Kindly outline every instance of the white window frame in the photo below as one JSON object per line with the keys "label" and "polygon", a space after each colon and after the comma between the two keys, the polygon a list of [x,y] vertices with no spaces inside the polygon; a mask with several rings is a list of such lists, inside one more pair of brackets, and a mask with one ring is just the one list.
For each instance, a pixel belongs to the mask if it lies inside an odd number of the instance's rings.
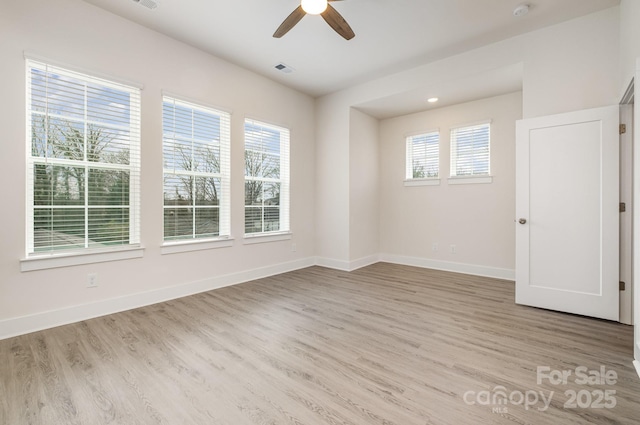
{"label": "white window frame", "polygon": [[[247,244],[276,241],[286,239],[290,239],[291,235],[290,222],[290,129],[250,118],[246,118],[243,125],[245,145],[244,153],[247,149],[246,146],[247,136],[246,131],[247,125],[253,125],[262,127],[269,130],[278,132],[280,135],[280,167],[279,178],[269,178],[245,175],[243,187],[243,195],[246,190],[246,181],[261,181],[265,183],[280,183],[280,201],[279,209],[280,213],[278,230],[246,233],[246,223],[243,223],[245,244]],[[245,199],[244,211],[245,218],[247,206]]]}
{"label": "white window frame", "polygon": [[[176,207],[163,203],[163,239],[162,254],[168,254],[232,246],[230,219],[230,136],[231,113],[223,110],[208,106],[196,101],[188,100],[182,97],[168,93],[163,93],[162,103],[163,107],[163,164],[166,164],[164,153],[166,140],[175,140],[175,135],[164,134],[164,118],[165,104],[171,104],[218,117],[220,121],[219,148],[219,163],[220,169],[218,173],[179,170],[163,167],[163,182],[166,175],[216,178],[220,179],[220,196],[218,208],[219,212],[218,235],[212,236],[198,237],[195,233],[196,222],[194,217],[191,237],[174,238],[168,239],[164,232],[164,210]],[[190,205],[194,214],[197,208],[206,208],[194,205]],[[196,141],[192,127],[192,144]]]}
{"label": "white window frame", "polygon": [[[411,186],[440,185],[440,133],[438,128],[426,131],[420,132],[407,135],[405,139],[406,153],[405,157],[406,161],[405,168],[405,175],[404,186]],[[414,151],[414,138],[432,137],[435,135],[437,138],[437,147],[435,151],[435,158],[430,158],[428,154],[429,152],[425,150],[422,160],[426,161],[435,159],[437,166],[437,174],[434,176],[414,177],[415,172],[414,167],[415,152]]]}
{"label": "white window frame", "polygon": [[[461,125],[450,128],[450,177],[447,179],[449,184],[492,183],[491,166],[491,120],[484,120],[478,122]],[[473,132],[484,128],[488,128],[487,153],[487,171],[479,173],[472,169],[470,174],[457,174],[459,156],[457,151],[458,145],[458,134],[461,132]],[[476,152],[471,150],[471,158],[475,157]]]}
{"label": "white window frame", "polygon": [[[61,66],[42,59],[25,56],[26,60],[26,169],[26,238],[25,257],[21,261],[21,270],[25,271],[142,257],[143,251],[140,242],[140,130],[141,86],[133,86],[129,83],[122,83],[115,79],[77,71],[63,65]],[[76,206],[85,210],[84,220],[85,224],[84,247],[63,248],[39,251],[35,250],[34,223],[36,206],[34,204],[34,172],[36,164],[72,166],[85,169],[86,179],[90,168],[96,168],[129,172],[129,235],[128,243],[103,247],[90,247],[87,229],[89,225],[89,185],[85,185],[84,204]],[[86,157],[81,160],[36,156],[32,155],[32,120],[35,115],[42,115],[47,122],[52,117],[83,124],[86,132],[87,124],[96,124],[103,127],[116,129],[123,128],[121,125],[92,121],[87,115],[86,105],[83,118],[54,114],[48,111],[43,112],[32,110],[32,82],[31,77],[32,69],[82,81],[86,84],[91,84],[128,93],[130,97],[129,125],[125,128],[128,133],[129,164],[123,164],[89,161]]]}

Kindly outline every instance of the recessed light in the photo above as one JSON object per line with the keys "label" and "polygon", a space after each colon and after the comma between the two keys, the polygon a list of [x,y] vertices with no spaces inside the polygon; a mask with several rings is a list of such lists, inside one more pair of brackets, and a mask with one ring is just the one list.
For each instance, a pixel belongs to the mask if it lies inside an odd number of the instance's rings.
{"label": "recessed light", "polygon": [[517,17],[523,16],[527,14],[529,11],[529,5],[525,4],[522,4],[518,6],[513,10],[513,15]]}
{"label": "recessed light", "polygon": [[438,101],[440,99],[437,97],[432,97],[427,99],[427,102],[432,103],[434,103]]}

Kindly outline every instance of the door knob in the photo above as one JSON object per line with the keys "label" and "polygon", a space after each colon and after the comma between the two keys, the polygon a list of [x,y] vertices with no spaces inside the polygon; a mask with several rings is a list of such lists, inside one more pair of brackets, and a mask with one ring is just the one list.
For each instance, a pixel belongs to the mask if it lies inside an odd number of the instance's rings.
{"label": "door knob", "polygon": [[518,220],[520,224],[524,224],[528,221],[524,218],[521,218]]}

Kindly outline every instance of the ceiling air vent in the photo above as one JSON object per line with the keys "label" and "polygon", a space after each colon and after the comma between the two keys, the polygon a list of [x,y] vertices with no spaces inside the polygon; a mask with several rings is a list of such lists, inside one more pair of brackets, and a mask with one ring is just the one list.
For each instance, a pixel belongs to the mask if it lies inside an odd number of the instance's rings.
{"label": "ceiling air vent", "polygon": [[151,10],[157,8],[158,4],[156,1],[152,0],[133,0],[134,2],[139,4]]}
{"label": "ceiling air vent", "polygon": [[275,65],[275,69],[276,69],[284,73],[291,73],[295,70],[293,68],[283,63],[278,63],[280,64]]}

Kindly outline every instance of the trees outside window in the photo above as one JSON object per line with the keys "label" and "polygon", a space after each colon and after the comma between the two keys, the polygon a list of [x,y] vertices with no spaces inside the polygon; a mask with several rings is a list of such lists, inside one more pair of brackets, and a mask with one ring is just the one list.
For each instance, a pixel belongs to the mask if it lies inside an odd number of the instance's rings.
{"label": "trees outside window", "polygon": [[289,130],[256,121],[245,120],[245,234],[254,234],[289,231]]}
{"label": "trees outside window", "polygon": [[28,61],[27,119],[30,129],[29,139],[27,197],[29,204],[27,222],[27,250],[29,254],[75,249],[82,250],[135,244],[139,243],[139,114],[140,96],[139,89],[55,67],[35,61]]}
{"label": "trees outside window", "polygon": [[432,131],[424,133],[406,137],[406,179],[414,179],[437,178],[439,175],[439,131]]}
{"label": "trees outside window", "polygon": [[230,234],[229,212],[230,172],[229,156],[230,144],[230,115],[224,112],[165,96],[163,100],[164,210],[164,241],[207,238],[226,237]]}

